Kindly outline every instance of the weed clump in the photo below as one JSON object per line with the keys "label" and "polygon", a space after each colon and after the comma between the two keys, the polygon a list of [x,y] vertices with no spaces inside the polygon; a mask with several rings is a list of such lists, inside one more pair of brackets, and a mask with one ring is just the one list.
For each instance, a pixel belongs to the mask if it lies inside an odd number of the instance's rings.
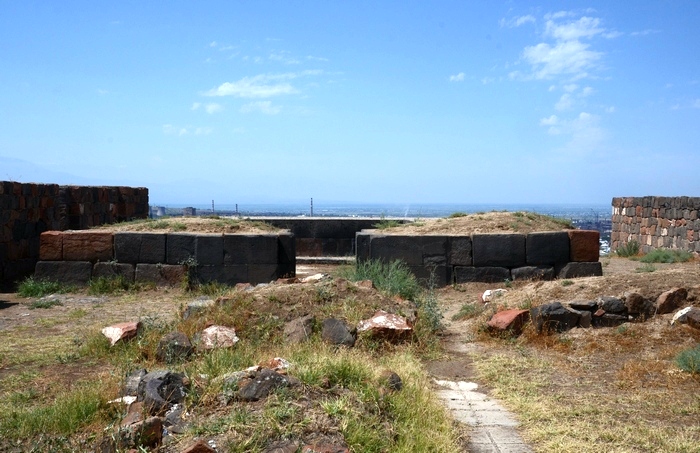
{"label": "weed clump", "polygon": [[71,292],[72,287],[59,282],[41,279],[36,279],[30,276],[20,283],[18,289],[18,294],[23,297],[41,297],[52,294],[63,293]]}
{"label": "weed clump", "polygon": [[640,245],[635,239],[624,244],[617,248],[616,254],[621,257],[634,257],[640,253]]}
{"label": "weed clump", "polygon": [[674,263],[687,262],[693,258],[693,254],[684,250],[661,248],[663,249],[654,249],[639,260],[644,263]]}
{"label": "weed clump", "polygon": [[692,374],[700,374],[700,345],[698,345],[691,349],[687,349],[682,351],[675,357],[675,361],[678,367],[682,370],[688,372]]}

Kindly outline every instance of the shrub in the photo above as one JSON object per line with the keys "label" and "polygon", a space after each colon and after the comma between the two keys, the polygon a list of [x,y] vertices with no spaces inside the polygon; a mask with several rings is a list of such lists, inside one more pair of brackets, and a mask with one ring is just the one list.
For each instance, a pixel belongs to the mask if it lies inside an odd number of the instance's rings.
{"label": "shrub", "polygon": [[455,212],[451,214],[450,213],[449,218],[456,218],[463,217],[467,216],[467,213],[463,212]]}
{"label": "shrub", "polygon": [[681,351],[675,358],[675,361],[678,367],[684,371],[694,374],[700,373],[700,344],[694,348]]}
{"label": "shrub", "polygon": [[18,294],[23,297],[41,297],[52,294],[70,292],[71,287],[62,283],[58,282],[40,279],[34,279],[34,277],[28,277],[18,285]]}
{"label": "shrub", "polygon": [[373,227],[380,230],[397,227],[401,225],[401,221],[392,219],[387,219],[383,216],[382,215],[379,222],[373,225]]}
{"label": "shrub", "polygon": [[641,258],[640,261],[644,263],[669,263],[686,262],[693,258],[692,253],[684,250],[662,248],[653,250]]}
{"label": "shrub", "polygon": [[403,298],[409,300],[415,300],[420,292],[420,285],[406,264],[402,261],[398,260],[388,263],[378,260],[369,260],[357,263],[354,269],[351,269],[343,276],[353,281],[371,280],[379,290],[390,295],[398,295]]}
{"label": "shrub", "polygon": [[647,263],[637,268],[636,267],[635,272],[640,273],[648,273],[656,271],[656,267],[653,264]]}
{"label": "shrub", "polygon": [[636,240],[632,240],[618,247],[616,251],[616,254],[621,257],[632,257],[638,255],[640,251],[640,245]]}

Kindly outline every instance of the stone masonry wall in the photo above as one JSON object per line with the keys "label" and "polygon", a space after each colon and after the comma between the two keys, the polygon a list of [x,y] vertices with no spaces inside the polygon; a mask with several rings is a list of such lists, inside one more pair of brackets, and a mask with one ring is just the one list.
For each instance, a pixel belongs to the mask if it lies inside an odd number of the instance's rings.
{"label": "stone masonry wall", "polygon": [[14,283],[32,273],[39,258],[40,233],[51,230],[84,229],[94,226],[148,216],[148,188],[111,187],[61,186],[54,184],[41,184],[0,181],[0,289],[11,289]]}
{"label": "stone masonry wall", "polygon": [[599,232],[594,230],[574,230],[520,234],[477,234],[457,236],[412,236],[386,235],[370,230],[356,234],[357,260],[362,261],[370,259],[388,262],[400,260],[407,264],[418,280],[427,283],[432,279],[432,284],[439,287],[455,283],[480,282],[496,283],[512,280],[567,278],[602,275],[602,266],[599,260]]}
{"label": "stone masonry wall", "polygon": [[82,231],[49,231],[41,234],[40,259],[36,265],[35,277],[84,286],[91,278],[120,276],[131,282],[154,282],[158,285],[173,286],[180,284],[186,276],[201,282],[216,282],[232,285],[239,283],[266,283],[281,277],[295,276],[296,260],[294,236],[290,233],[251,235],[188,233],[112,232],[96,230]]}
{"label": "stone masonry wall", "polygon": [[612,219],[611,250],[615,251],[620,247],[632,241],[639,243],[642,252],[646,253],[657,248],[671,248],[680,249],[692,252],[700,252],[700,197],[667,197],[648,196],[644,197],[626,197],[612,198]]}

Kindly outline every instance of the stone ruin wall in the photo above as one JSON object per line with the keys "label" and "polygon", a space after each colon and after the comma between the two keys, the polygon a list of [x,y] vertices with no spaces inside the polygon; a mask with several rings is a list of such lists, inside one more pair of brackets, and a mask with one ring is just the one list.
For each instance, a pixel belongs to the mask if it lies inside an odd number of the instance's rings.
{"label": "stone ruin wall", "polygon": [[636,241],[640,246],[640,250],[645,253],[658,248],[667,248],[680,249],[696,253],[700,252],[700,197],[670,197],[647,196],[643,197],[620,197],[612,199],[612,221],[611,250],[614,251],[632,241]]}
{"label": "stone ruin wall", "polygon": [[50,230],[62,231],[72,229],[85,229],[102,224],[119,222],[148,216],[148,188],[123,187],[61,186],[54,184],[43,184],[0,181],[0,289],[9,289],[17,281],[32,274],[39,258],[41,233]]}

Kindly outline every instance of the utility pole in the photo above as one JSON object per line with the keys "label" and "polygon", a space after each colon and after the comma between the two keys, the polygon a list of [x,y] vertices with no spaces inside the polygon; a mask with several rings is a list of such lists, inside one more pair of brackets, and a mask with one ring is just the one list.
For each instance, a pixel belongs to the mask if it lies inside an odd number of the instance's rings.
{"label": "utility pole", "polygon": [[313,217],[313,198],[311,198],[310,211],[310,216]]}
{"label": "utility pole", "polygon": [[214,201],[213,199],[212,202],[212,214],[215,214]]}

